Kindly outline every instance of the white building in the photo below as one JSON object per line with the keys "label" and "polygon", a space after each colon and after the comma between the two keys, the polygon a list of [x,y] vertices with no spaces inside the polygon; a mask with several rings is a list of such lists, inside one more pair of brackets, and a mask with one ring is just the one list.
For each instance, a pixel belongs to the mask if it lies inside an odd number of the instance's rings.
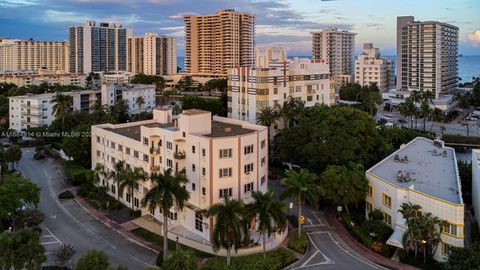
{"label": "white building", "polygon": [[472,205],[474,210],[475,218],[477,223],[480,224],[480,149],[473,149],[472,152],[472,158],[471,162],[472,166]]}
{"label": "white building", "polygon": [[287,55],[283,47],[275,46],[259,46],[255,48],[255,67],[260,68],[267,68],[270,66],[270,62],[272,61],[279,62],[283,62],[288,60]]}
{"label": "white building", "polygon": [[354,60],[355,38],[356,33],[344,31],[333,28],[315,32],[311,32],[312,36],[312,55],[313,59],[318,59],[323,61],[329,65],[329,71],[335,82],[353,82],[354,66]]}
{"label": "white building", "polygon": [[[192,109],[183,111],[179,116],[172,116],[172,110],[154,109],[154,116],[152,120],[113,125],[107,124],[92,126],[92,169],[99,163],[108,171],[114,170],[116,162],[123,161],[127,168],[141,167],[148,176],[170,169],[175,173],[185,169],[188,182],[184,187],[191,195],[183,210],[173,207],[168,214],[169,230],[174,233],[189,231],[189,237],[203,240],[207,243],[211,240],[214,222],[213,218],[207,218],[204,213],[211,205],[222,201],[225,195],[247,202],[251,201],[251,191],[267,192],[268,152],[266,127],[255,125],[240,121],[214,116],[212,120],[210,112]],[[141,209],[143,214],[152,215],[158,220],[163,221],[162,213],[157,209],[152,213],[146,208],[141,208],[140,202],[144,196],[153,186],[151,181],[140,181],[133,194],[129,194],[126,188],[119,200],[130,208],[133,202],[135,209]],[[108,194],[116,198],[119,194],[113,181],[103,179],[99,184],[108,188]]]}
{"label": "white building", "polygon": [[374,48],[372,43],[365,43],[363,47],[363,52],[360,54],[355,62],[355,70],[354,81],[362,86],[376,84],[382,93],[383,92],[395,88],[394,65],[393,61],[381,56],[378,48]]}
{"label": "white building", "polygon": [[267,106],[273,108],[279,105],[281,106],[290,98],[294,98],[305,102],[305,107],[309,107],[319,104],[332,105],[335,101],[334,89],[330,89],[329,70],[328,65],[321,63],[316,63],[309,59],[299,59],[297,58],[290,61],[278,62],[270,61],[269,67],[252,68],[244,67],[229,70],[228,79],[228,117],[245,121],[256,124],[257,116],[261,109]]}
{"label": "white building", "polygon": [[448,226],[444,227],[441,233],[441,241],[434,255],[434,259],[441,261],[445,259],[450,247],[464,247],[464,205],[461,192],[461,186],[458,173],[457,162],[454,149],[444,146],[443,141],[434,141],[421,137],[417,137],[368,170],[366,174],[368,182],[368,192],[366,200],[366,214],[374,209],[378,209],[383,212],[385,222],[394,229],[394,232],[386,243],[403,249],[403,237],[407,228],[404,217],[398,211],[403,203],[411,203],[422,207],[421,212],[430,213],[440,219],[448,222]]}
{"label": "white building", "polygon": [[420,91],[431,91],[435,94],[435,98],[445,95],[452,89],[455,89],[458,85],[458,27],[445,23],[434,21],[414,21],[414,16],[397,17],[397,41],[396,64],[397,90]]}
{"label": "white building", "polygon": [[[150,85],[127,85],[103,84],[100,90],[90,90],[66,92],[62,94],[73,96],[73,103],[72,110],[90,111],[91,107],[98,101],[103,105],[110,106],[121,100],[127,100],[128,110],[129,114],[137,114],[141,111],[151,111],[155,106],[155,87]],[[19,131],[29,128],[47,126],[51,124],[55,119],[52,109],[53,105],[52,101],[57,93],[36,94],[31,94],[9,97],[9,118],[10,128]],[[136,103],[136,99],[143,96],[144,103],[140,109]]]}
{"label": "white building", "polygon": [[57,72],[52,72],[41,70],[39,71],[28,71],[6,72],[0,72],[0,83],[11,83],[16,85],[19,87],[26,86],[39,85],[45,83],[49,85],[75,86],[82,87],[86,86],[86,76],[85,74]]}

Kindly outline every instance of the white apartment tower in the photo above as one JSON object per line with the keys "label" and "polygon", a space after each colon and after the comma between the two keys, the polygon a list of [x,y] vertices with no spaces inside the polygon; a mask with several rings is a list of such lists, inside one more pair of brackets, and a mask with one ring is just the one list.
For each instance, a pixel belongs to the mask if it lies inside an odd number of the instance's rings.
{"label": "white apartment tower", "polygon": [[136,37],[129,37],[127,44],[127,71],[134,73],[143,73],[149,75],[171,75],[177,73],[176,37],[161,36],[155,33],[145,33],[144,36]]}
{"label": "white apartment tower", "polygon": [[434,21],[414,21],[414,16],[397,17],[397,59],[396,64],[397,86],[397,90],[410,91],[431,91],[435,94],[435,98],[446,95],[448,91],[457,87],[458,81],[458,27],[445,23]]}
{"label": "white apartment tower", "polygon": [[52,41],[17,40],[17,39],[4,39],[0,41],[0,71],[12,72],[23,71],[37,71],[41,70],[65,72],[69,72],[69,41],[64,41],[60,42]]}
{"label": "white apartment tower", "polygon": [[330,88],[329,72],[328,65],[321,63],[316,63],[309,59],[299,59],[297,58],[290,61],[270,61],[269,67],[259,67],[255,68],[243,67],[230,70],[228,76],[228,117],[245,121],[252,123],[256,123],[258,114],[262,108],[268,106],[272,108],[283,105],[289,98],[294,98],[305,102],[305,106],[308,107],[318,104],[332,105],[335,101],[334,90]]}
{"label": "white apartment tower", "polygon": [[241,67],[254,67],[255,39],[255,17],[246,13],[236,12],[233,10],[221,10],[214,14],[198,15],[188,15],[184,16],[185,33],[185,70],[187,73],[196,74],[226,75],[229,69]]}
{"label": "white apartment tower", "polygon": [[168,215],[168,226],[171,234],[184,235],[188,231],[189,238],[207,244],[211,242],[214,225],[214,218],[205,216],[205,210],[212,205],[223,201],[225,196],[251,203],[251,191],[266,192],[268,183],[268,158],[267,131],[266,127],[255,125],[240,121],[216,116],[212,117],[210,112],[195,109],[185,110],[178,116],[173,116],[171,110],[155,108],[153,114],[154,119],[117,125],[107,124],[92,126],[92,170],[98,164],[103,165],[106,171],[112,171],[117,162],[123,161],[127,169],[138,167],[142,168],[148,177],[154,174],[163,173],[170,168],[174,174],[184,169],[189,182],[183,187],[189,192],[190,197],[182,211],[177,207],[172,207],[168,213],[161,213],[158,208],[151,212],[146,208],[142,208],[140,202],[148,191],[154,187],[153,181],[140,181],[132,194],[125,190],[120,195],[115,184],[111,179],[102,179],[99,184],[108,188],[108,193],[129,207],[142,210],[142,214],[151,216],[163,222],[163,214]]}
{"label": "white apartment tower", "polygon": [[366,85],[376,84],[382,93],[395,87],[394,85],[395,81],[394,74],[394,63],[393,61],[381,56],[378,48],[374,48],[372,43],[365,43],[363,47],[363,51],[355,62],[355,82],[363,86]]}
{"label": "white apartment tower", "polygon": [[132,35],[131,29],[123,28],[121,24],[115,23],[97,23],[93,21],[87,21],[83,26],[74,26],[69,28],[70,47],[70,72],[87,74],[91,72],[116,71],[126,71],[127,65],[127,38]]}
{"label": "white apartment tower", "polygon": [[331,76],[336,77],[345,77],[344,81],[348,81],[349,77],[351,82],[354,71],[354,60],[355,38],[356,33],[345,31],[341,31],[335,28],[331,28],[320,31],[312,32],[312,55],[313,59],[320,59],[329,65]]}

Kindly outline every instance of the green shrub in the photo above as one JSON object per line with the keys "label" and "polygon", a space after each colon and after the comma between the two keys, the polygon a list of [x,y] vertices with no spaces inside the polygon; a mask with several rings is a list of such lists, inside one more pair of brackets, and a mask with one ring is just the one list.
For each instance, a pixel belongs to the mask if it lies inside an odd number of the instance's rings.
{"label": "green shrub", "polygon": [[68,191],[65,191],[59,194],[58,197],[60,199],[69,199],[74,198],[74,196],[71,192],[67,190]]}
{"label": "green shrub", "polygon": [[162,266],[163,262],[163,252],[159,252],[161,253],[158,253],[156,260],[156,265],[160,267]]}
{"label": "green shrub", "polygon": [[41,160],[45,158],[45,155],[40,152],[36,152],[33,157],[35,160]]}
{"label": "green shrub", "polygon": [[207,260],[203,267],[204,270],[263,270],[267,269],[272,270],[277,270],[282,269],[294,262],[296,259],[293,253],[288,250],[284,248],[280,248],[273,251],[268,252],[265,261],[263,258],[263,254],[261,253],[250,255],[238,257],[232,257],[231,265],[229,268],[226,264],[226,257],[216,257],[208,259]]}
{"label": "green shrub", "polygon": [[79,196],[85,198],[95,191],[93,190],[96,188],[88,184],[82,184],[78,190],[77,193]]}
{"label": "green shrub", "polygon": [[294,232],[293,236],[289,239],[288,244],[288,248],[294,250],[299,253],[304,254],[307,248],[308,242],[308,238],[305,232],[302,232],[301,236],[299,238],[298,233],[299,232]]}
{"label": "green shrub", "polygon": [[351,225],[352,221],[351,219],[346,213],[342,213],[342,220],[344,224],[349,231],[352,231],[352,223]]}
{"label": "green shrub", "polygon": [[375,240],[384,243],[386,242],[393,232],[393,229],[389,226],[382,220],[378,220],[374,219],[376,220],[365,220],[361,225],[362,229],[368,234],[373,233],[375,234],[374,239]]}
{"label": "green shrub", "polygon": [[373,220],[382,220],[384,219],[382,211],[381,211],[377,209],[374,210],[369,213],[369,218]]}
{"label": "green shrub", "polygon": [[298,227],[298,218],[295,216],[291,215],[287,215],[287,219],[294,227]]}
{"label": "green shrub", "polygon": [[369,235],[359,226],[354,226],[353,229],[353,233],[356,238],[365,246],[370,248],[372,244],[373,241]]}

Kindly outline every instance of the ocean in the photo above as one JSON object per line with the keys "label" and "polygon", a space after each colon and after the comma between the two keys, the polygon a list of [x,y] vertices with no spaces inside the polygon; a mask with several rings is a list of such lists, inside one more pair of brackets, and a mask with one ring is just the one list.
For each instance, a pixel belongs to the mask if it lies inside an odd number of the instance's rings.
{"label": "ocean", "polygon": [[[480,76],[480,55],[469,55],[467,56],[460,57],[458,58],[459,62],[459,77],[463,79],[459,82],[467,82],[471,81],[472,77],[475,76]],[[177,64],[180,68],[184,69],[184,57],[177,57]],[[386,57],[391,59],[395,59],[395,56],[386,56]],[[297,56],[300,57],[304,57],[308,58],[311,56]],[[290,57],[294,57],[296,56],[292,56]]]}

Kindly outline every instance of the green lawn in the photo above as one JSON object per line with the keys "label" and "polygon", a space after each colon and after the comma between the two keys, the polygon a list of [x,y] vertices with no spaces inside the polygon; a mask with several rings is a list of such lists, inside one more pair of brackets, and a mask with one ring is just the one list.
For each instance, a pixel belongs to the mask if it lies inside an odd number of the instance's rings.
{"label": "green lawn", "polygon": [[[163,248],[163,236],[158,235],[145,229],[140,227],[131,231],[134,234],[140,237],[145,240],[149,241],[155,244],[161,248]],[[200,258],[209,258],[214,257],[216,256],[190,247],[188,247],[181,244],[180,245],[183,250],[188,250],[191,252],[196,256]],[[169,252],[175,250],[176,246],[176,242],[172,240],[168,239],[168,246]]]}

